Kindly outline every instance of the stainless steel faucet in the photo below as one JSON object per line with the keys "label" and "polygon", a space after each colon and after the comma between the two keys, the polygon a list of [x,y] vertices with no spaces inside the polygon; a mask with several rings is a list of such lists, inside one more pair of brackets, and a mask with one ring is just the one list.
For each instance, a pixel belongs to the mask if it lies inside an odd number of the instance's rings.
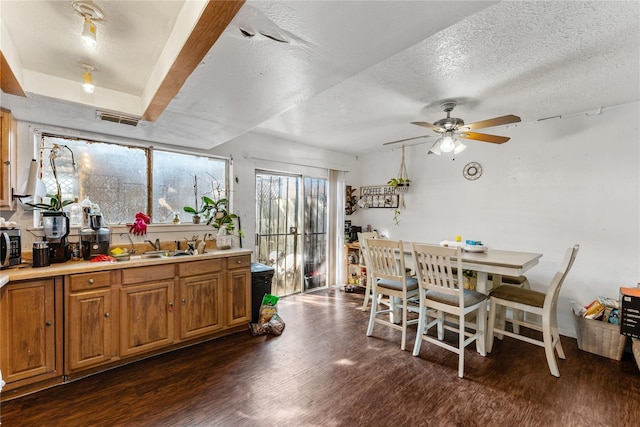
{"label": "stainless steel faucet", "polygon": [[154,241],[156,242],[152,242],[149,240],[145,240],[145,242],[150,244],[154,249],[155,250],[161,250],[160,246],[160,242],[158,238]]}
{"label": "stainless steel faucet", "polygon": [[124,236],[125,234],[128,238],[131,245],[131,248],[129,252],[131,254],[135,254],[136,252],[135,246],[129,233],[120,233],[120,237]]}

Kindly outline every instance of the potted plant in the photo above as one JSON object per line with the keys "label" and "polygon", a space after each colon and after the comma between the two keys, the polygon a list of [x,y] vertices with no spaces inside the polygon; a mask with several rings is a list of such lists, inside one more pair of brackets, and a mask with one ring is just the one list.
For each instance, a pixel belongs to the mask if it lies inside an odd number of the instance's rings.
{"label": "potted plant", "polygon": [[28,205],[41,210],[52,212],[58,212],[63,211],[64,207],[74,202],[74,200],[61,200],[60,194],[45,194],[50,199],[49,204],[43,203],[25,203]]}
{"label": "potted plant", "polygon": [[199,224],[201,219],[201,213],[206,218],[208,217],[208,213],[211,208],[211,205],[215,202],[210,198],[205,196],[201,196],[201,203],[199,206],[198,199],[198,178],[194,174],[194,193],[195,207],[187,206],[183,207],[184,211],[193,215],[192,220],[194,224]]}

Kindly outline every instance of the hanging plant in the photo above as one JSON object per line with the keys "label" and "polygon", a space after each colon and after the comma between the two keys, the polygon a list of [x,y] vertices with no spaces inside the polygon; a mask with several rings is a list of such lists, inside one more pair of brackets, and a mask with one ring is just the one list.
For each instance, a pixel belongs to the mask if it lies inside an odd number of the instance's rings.
{"label": "hanging plant", "polygon": [[410,185],[411,181],[408,176],[405,161],[405,148],[403,144],[402,149],[402,154],[400,168],[397,177],[391,178],[387,183],[388,186],[394,187],[395,193],[400,195],[408,192]]}
{"label": "hanging plant", "polygon": [[404,195],[409,189],[411,181],[408,176],[405,161],[405,148],[403,144],[402,148],[401,165],[397,177],[391,178],[386,184],[394,188],[394,192],[398,199],[398,207],[394,209],[393,214],[394,212],[393,220],[395,225],[399,226],[399,217],[401,213],[401,209],[405,208]]}

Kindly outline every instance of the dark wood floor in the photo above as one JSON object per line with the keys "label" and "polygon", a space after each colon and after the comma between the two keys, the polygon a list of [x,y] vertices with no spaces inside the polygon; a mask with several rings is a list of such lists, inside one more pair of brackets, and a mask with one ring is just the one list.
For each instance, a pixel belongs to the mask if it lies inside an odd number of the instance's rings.
{"label": "dark wood floor", "polygon": [[2,427],[27,426],[226,426],[469,426],[635,426],[640,424],[640,372],[631,354],[625,354],[621,362],[579,351],[575,340],[562,337],[567,359],[560,362],[561,378],[549,375],[543,349],[508,338],[495,344],[493,353],[483,359],[472,346],[466,350],[465,379],[457,378],[457,355],[440,348],[424,344],[419,358],[399,349],[400,333],[377,325],[373,337],[365,337],[368,314],[357,309],[362,303],[362,294],[345,293],[337,288],[281,299],[278,311],[287,324],[283,335],[253,337],[247,332],[159,356],[1,404]]}

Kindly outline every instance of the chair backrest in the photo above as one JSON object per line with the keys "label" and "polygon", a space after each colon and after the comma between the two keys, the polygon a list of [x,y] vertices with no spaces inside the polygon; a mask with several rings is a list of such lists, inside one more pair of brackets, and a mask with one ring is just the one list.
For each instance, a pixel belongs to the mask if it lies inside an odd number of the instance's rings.
{"label": "chair backrest", "polygon": [[403,246],[402,241],[397,241],[382,239],[367,239],[366,246],[366,261],[369,270],[376,279],[391,280],[405,283],[405,267]]}
{"label": "chair backrest", "polygon": [[461,248],[443,247],[437,245],[421,244],[414,243],[412,246],[412,256],[422,294],[423,291],[432,290],[458,296],[461,301],[463,297],[461,289],[464,289],[463,282]]}
{"label": "chair backrest", "polygon": [[374,239],[379,238],[378,232],[358,232],[358,241],[360,245],[360,252],[362,256],[363,262],[360,264],[366,268],[368,264],[367,255],[367,245],[366,243],[367,239]]}
{"label": "chair backrest", "polygon": [[550,284],[546,294],[543,309],[545,312],[555,310],[560,290],[563,283],[574,262],[579,250],[579,245],[576,244],[566,250],[564,257],[558,268],[558,270],[554,276]]}

